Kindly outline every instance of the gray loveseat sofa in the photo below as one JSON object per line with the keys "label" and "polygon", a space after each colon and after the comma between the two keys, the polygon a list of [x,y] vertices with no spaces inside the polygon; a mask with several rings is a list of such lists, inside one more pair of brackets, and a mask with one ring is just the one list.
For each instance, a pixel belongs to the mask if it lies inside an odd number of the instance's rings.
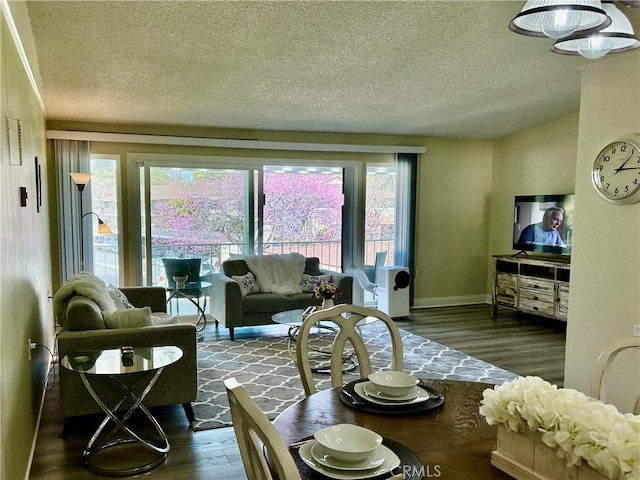
{"label": "gray loveseat sofa", "polygon": [[[234,329],[238,327],[266,325],[273,324],[271,318],[273,314],[287,310],[302,309],[312,305],[321,305],[321,300],[312,298],[312,292],[306,291],[286,295],[275,293],[254,293],[243,296],[239,282],[233,279],[232,276],[245,276],[251,271],[244,259],[231,259],[222,263],[220,272],[211,275],[211,312],[216,324],[220,323],[229,329],[230,340],[234,340]],[[312,276],[331,275],[331,280],[341,292],[340,298],[336,299],[334,303],[352,303],[353,276],[339,272],[320,269],[320,262],[318,257],[307,257],[305,261],[304,273]]]}
{"label": "gray loveseat sofa", "polygon": [[[147,407],[182,404],[189,421],[194,420],[190,402],[195,401],[197,394],[197,372],[196,327],[191,324],[171,324],[147,326],[135,328],[107,328],[103,319],[103,312],[95,301],[82,295],[73,295],[68,301],[57,321],[62,327],[57,340],[59,358],[84,352],[115,348],[128,345],[138,348],[154,346],[173,345],[180,347],[183,352],[182,358],[175,363],[166,367],[144,402]],[[61,366],[59,370],[61,415],[66,419],[70,417],[103,412],[83,385],[79,375]],[[120,289],[132,305],[139,308],[149,306],[153,312],[166,312],[166,290],[162,287],[130,287]],[[94,377],[90,379],[91,383],[108,405],[113,405],[121,396],[116,384],[109,378]],[[133,383],[139,378],[138,373],[125,376]],[[126,403],[120,408],[127,408],[130,403]]]}

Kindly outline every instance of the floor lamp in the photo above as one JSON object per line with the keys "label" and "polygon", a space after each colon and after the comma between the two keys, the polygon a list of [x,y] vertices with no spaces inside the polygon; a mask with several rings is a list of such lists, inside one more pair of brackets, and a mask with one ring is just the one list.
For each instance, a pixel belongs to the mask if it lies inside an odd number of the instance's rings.
{"label": "floor lamp", "polygon": [[83,213],[83,202],[82,195],[85,187],[89,181],[91,175],[88,173],[82,173],[78,172],[69,174],[76,185],[78,189],[78,193],[79,201],[78,205],[79,231],[79,245],[80,267],[80,271],[84,271],[84,249],[83,220],[86,215],[95,215],[98,220],[98,234],[110,234],[113,232],[110,228],[96,213],[92,212]]}

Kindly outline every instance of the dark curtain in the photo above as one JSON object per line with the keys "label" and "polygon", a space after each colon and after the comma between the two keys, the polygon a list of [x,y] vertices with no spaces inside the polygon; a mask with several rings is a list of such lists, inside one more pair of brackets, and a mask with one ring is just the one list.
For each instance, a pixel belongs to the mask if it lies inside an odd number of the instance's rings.
{"label": "dark curtain", "polygon": [[[412,278],[414,278],[414,253],[415,249],[417,182],[418,154],[398,153],[396,157],[396,174],[397,178],[396,187],[396,219],[395,240],[394,265],[408,267]],[[414,283],[412,279],[410,286],[410,305],[414,304]]]}

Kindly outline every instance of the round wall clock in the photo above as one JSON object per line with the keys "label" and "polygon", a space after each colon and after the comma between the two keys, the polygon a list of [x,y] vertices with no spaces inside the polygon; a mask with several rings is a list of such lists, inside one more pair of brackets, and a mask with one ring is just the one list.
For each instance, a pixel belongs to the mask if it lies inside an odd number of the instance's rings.
{"label": "round wall clock", "polygon": [[614,204],[625,205],[640,201],[640,135],[631,135],[612,142],[605,146],[596,157],[592,169],[592,182],[597,192],[606,200]]}

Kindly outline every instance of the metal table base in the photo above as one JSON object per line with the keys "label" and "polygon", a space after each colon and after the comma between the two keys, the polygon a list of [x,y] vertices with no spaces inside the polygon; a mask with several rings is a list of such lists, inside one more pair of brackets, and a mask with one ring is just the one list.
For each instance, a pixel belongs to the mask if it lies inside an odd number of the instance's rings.
{"label": "metal table base", "polygon": [[[83,451],[83,460],[87,468],[97,474],[109,476],[126,476],[135,475],[149,471],[164,461],[170,449],[168,438],[158,422],[142,403],[145,398],[163,371],[163,367],[154,372],[151,378],[138,395],[136,392],[148,375],[142,377],[131,387],[125,384],[115,375],[108,376],[125,391],[122,398],[110,409],[97,394],[84,373],[80,373],[81,380],[92,397],[106,414],[106,416]],[[136,442],[157,455],[156,459],[146,464],[123,469],[109,469],[100,467],[94,463],[95,456],[100,452],[115,446]],[[136,410],[141,411],[151,423],[159,437],[157,440],[145,438],[137,434],[126,422]],[[117,410],[129,398],[135,401],[128,410],[123,414]],[[113,435],[117,434],[121,431],[125,436],[109,439]],[[114,427],[106,432],[106,428],[113,421]]]}

